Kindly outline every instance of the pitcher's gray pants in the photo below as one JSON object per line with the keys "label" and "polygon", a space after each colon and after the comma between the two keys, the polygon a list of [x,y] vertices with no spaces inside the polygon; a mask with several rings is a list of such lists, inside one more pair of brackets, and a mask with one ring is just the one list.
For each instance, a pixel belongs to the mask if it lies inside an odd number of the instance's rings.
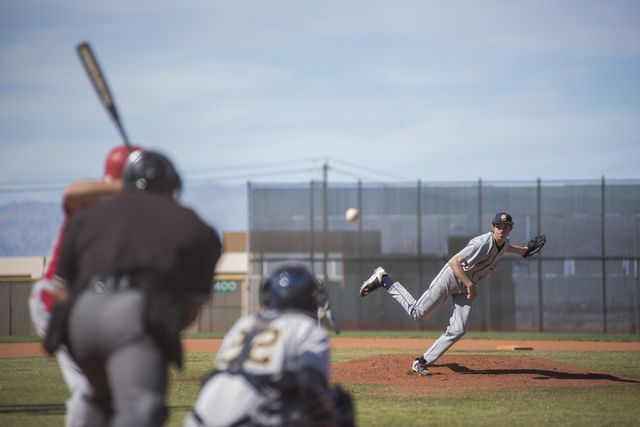
{"label": "pitcher's gray pants", "polygon": [[419,299],[415,300],[407,290],[398,282],[394,282],[392,286],[388,289],[388,293],[397,301],[414,320],[421,321],[427,318],[451,296],[453,303],[453,307],[449,325],[445,332],[423,355],[429,365],[433,363],[467,332],[472,310],[473,300],[468,299],[466,287],[456,278],[450,267],[446,265],[431,283],[428,290],[424,292]]}
{"label": "pitcher's gray pants", "polygon": [[100,426],[104,425],[124,427],[162,426],[167,416],[167,411],[164,401],[167,388],[168,366],[167,360],[146,330],[143,319],[145,305],[143,292],[139,289],[105,291],[101,295],[89,289],[79,296],[72,310],[69,321],[69,347],[72,355],[94,388],[93,400],[86,404],[99,408],[91,419],[84,420],[84,426]]}

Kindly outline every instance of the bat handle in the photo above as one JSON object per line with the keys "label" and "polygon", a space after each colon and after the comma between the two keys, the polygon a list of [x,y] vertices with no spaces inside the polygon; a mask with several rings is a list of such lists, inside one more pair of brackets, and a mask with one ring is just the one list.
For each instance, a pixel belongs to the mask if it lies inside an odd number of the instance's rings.
{"label": "bat handle", "polygon": [[132,151],[133,153],[133,148],[127,135],[124,129],[121,124],[117,121],[117,126],[123,139],[125,145],[131,154]]}

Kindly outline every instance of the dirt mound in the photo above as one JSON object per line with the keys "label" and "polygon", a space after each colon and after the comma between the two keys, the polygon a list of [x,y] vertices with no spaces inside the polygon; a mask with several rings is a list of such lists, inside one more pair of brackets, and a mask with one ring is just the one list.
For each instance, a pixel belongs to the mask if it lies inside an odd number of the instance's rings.
{"label": "dirt mound", "polygon": [[531,387],[579,387],[607,385],[640,384],[640,379],[622,376],[590,370],[531,356],[444,355],[434,365],[428,366],[432,376],[419,377],[411,368],[415,355],[403,354],[389,354],[353,360],[331,366],[331,383],[366,383],[405,386],[428,387],[429,390],[454,389],[461,391],[476,389]]}

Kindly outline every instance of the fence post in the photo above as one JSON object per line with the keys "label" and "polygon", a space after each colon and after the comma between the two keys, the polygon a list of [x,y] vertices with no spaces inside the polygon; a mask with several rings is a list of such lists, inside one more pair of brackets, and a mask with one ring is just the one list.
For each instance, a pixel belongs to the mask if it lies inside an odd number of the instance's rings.
{"label": "fence post", "polygon": [[13,282],[9,282],[9,336],[13,336],[12,329],[12,323],[13,315],[12,311],[13,305],[12,292]]}
{"label": "fence post", "polygon": [[[363,247],[363,216],[364,214],[362,206],[362,181],[358,179],[357,204],[357,208],[359,212],[358,227],[358,277],[360,278],[364,276],[363,263],[364,252]],[[358,304],[356,305],[358,312],[358,325],[359,329],[362,329],[363,321],[363,304]]]}
{"label": "fence post", "polygon": [[362,234],[363,230],[362,223],[363,216],[362,203],[362,181],[358,179],[357,208],[359,213],[358,228],[358,250],[360,270],[360,276],[362,276],[362,270],[363,248],[363,238]]}
{"label": "fence post", "polygon": [[324,248],[323,267],[323,274],[325,283],[328,283],[328,270],[327,266],[328,260],[328,198],[327,189],[328,181],[327,183],[328,175],[328,165],[326,162],[323,166],[323,244]]}
{"label": "fence post", "polygon": [[635,290],[635,333],[640,335],[640,285],[639,281],[638,260],[638,212],[636,211],[634,215],[634,268]]}
{"label": "fence post", "polygon": [[309,237],[310,245],[309,250],[311,270],[315,275],[314,256],[314,182],[315,181],[311,180],[310,185],[310,202],[309,206],[310,210],[310,233]]}
{"label": "fence post", "polygon": [[482,234],[482,180],[483,179],[479,178],[478,183],[478,234]]}
{"label": "fence post", "polygon": [[606,297],[606,272],[605,249],[605,178],[606,177],[602,176],[601,185],[601,237],[602,243],[601,247],[602,279],[602,299],[603,321],[603,332],[606,333],[607,331],[607,320]]}
{"label": "fence post", "polygon": [[[537,263],[538,289],[538,328],[539,332],[543,332],[544,329],[543,324],[543,300],[542,277],[542,254],[539,253]],[[541,228],[541,181],[538,176],[537,183],[537,235],[542,235]]]}
{"label": "fence post", "polygon": [[251,288],[253,276],[253,270],[252,253],[250,245],[251,241],[251,236],[250,236],[252,229],[251,217],[252,211],[252,191],[250,179],[247,183],[247,206],[248,210],[247,219],[248,220],[247,229],[246,245],[247,249],[247,272],[245,284],[242,290],[243,294],[241,296],[241,315],[248,315],[251,311],[250,305],[251,303]]}
{"label": "fence post", "polygon": [[422,180],[418,179],[417,186],[417,231],[418,235],[417,246],[418,273],[419,277],[419,288],[422,292],[423,284],[422,258],[422,218],[421,205],[422,207],[421,198],[421,181]]}
{"label": "fence post", "polygon": [[[483,286],[484,294],[483,298],[484,316],[482,327],[483,330],[491,330],[492,327],[491,322],[491,278],[487,277],[483,282]],[[482,178],[478,178],[478,235],[482,234],[482,226],[483,228],[482,215],[483,211]]]}

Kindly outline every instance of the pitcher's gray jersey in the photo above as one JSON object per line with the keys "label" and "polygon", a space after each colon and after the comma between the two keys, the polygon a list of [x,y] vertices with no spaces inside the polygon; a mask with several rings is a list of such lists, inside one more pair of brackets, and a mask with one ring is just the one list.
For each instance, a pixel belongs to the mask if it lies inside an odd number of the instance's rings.
{"label": "pitcher's gray jersey", "polygon": [[507,237],[500,251],[497,247],[492,232],[487,233],[474,238],[458,253],[466,260],[462,264],[466,275],[476,284],[480,283],[490,272],[494,270],[502,258],[509,246],[510,239]]}
{"label": "pitcher's gray jersey", "polygon": [[196,402],[193,414],[189,416],[185,422],[185,427],[195,426],[262,425],[282,425],[282,411],[276,408],[282,408],[284,397],[282,390],[276,387],[266,387],[259,390],[255,383],[256,379],[265,380],[267,384],[280,381],[288,374],[293,378],[305,368],[313,368],[328,380],[330,352],[326,332],[317,325],[317,321],[310,316],[296,311],[284,311],[267,323],[251,341],[249,354],[242,364],[241,372],[231,373],[230,363],[241,354],[245,346],[244,339],[257,323],[257,315],[246,316],[238,320],[226,335],[216,358],[216,367],[218,371],[203,387]]}

